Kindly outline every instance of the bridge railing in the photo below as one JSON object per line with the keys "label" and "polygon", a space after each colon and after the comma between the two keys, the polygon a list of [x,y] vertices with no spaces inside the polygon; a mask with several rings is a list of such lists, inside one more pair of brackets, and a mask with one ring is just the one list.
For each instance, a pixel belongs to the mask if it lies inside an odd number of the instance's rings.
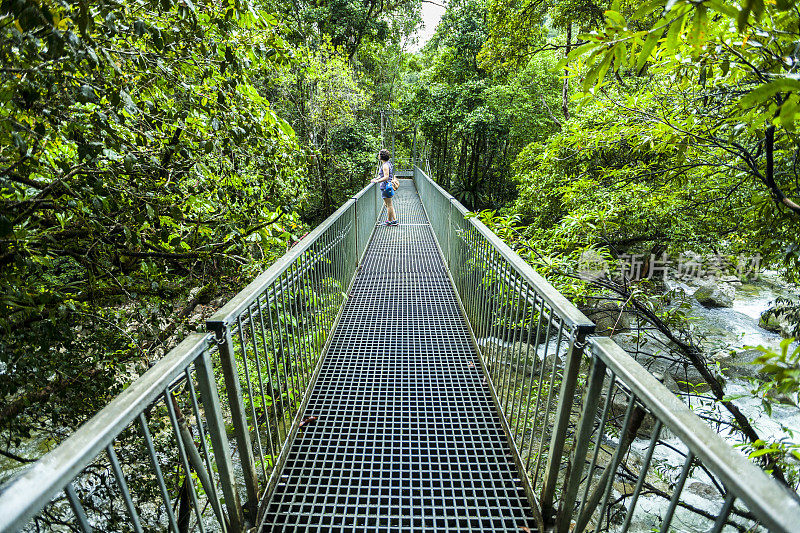
{"label": "bridge railing", "polygon": [[569,469],[565,472],[566,484],[559,503],[558,532],[594,530],[634,531],[671,530],[712,532],[727,531],[797,531],[800,523],[800,506],[796,497],[735,450],[685,404],[610,338],[592,338],[590,344],[592,354],[581,415],[578,419]]}
{"label": "bridge railing", "polygon": [[483,356],[483,361],[497,405],[504,415],[504,424],[520,470],[527,472],[525,488],[541,523],[552,504],[558,475],[566,464],[563,450],[567,440],[570,423],[578,408],[573,404],[579,367],[587,335],[594,330],[594,324],[538,274],[481,222],[475,218],[465,218],[469,211],[416,166],[416,184],[475,337]]}
{"label": "bridge railing", "polygon": [[[59,446],[6,486],[0,495],[0,532],[15,532],[31,526],[35,531],[39,522],[74,526],[83,531],[129,529],[135,531],[165,529],[180,530],[178,524],[192,522],[201,530],[242,531],[242,515],[216,382],[213,373],[211,335],[196,334],[188,337]],[[175,510],[173,504],[182,491],[184,504]]]}
{"label": "bridge railing", "polygon": [[[58,525],[86,532],[98,530],[244,531],[255,522],[258,503],[275,486],[277,472],[302,421],[300,415],[328,337],[376,223],[382,201],[377,187],[368,185],[212,316],[206,324],[213,333],[190,335],[52,452],[0,489],[0,533],[39,528],[38,524]],[[226,431],[230,426],[234,435],[233,450]]]}
{"label": "bridge railing", "polygon": [[375,225],[381,203],[377,187],[368,186],[347,202],[285,255],[246,287],[207,321],[208,328],[215,333],[219,346],[225,383],[246,492],[246,508],[249,517],[254,518],[260,498],[270,493],[277,481],[275,476],[286,457],[290,443],[302,421],[299,417],[314,379],[328,334],[334,326],[348,289]]}
{"label": "bridge railing", "polygon": [[[484,368],[516,460],[524,476],[524,485],[542,527],[555,526],[558,532],[594,530],[626,530],[636,523],[635,530],[658,528],[666,532],[677,514],[683,522],[690,515],[701,531],[726,526],[743,530],[753,521],[776,531],[791,531],[791,524],[800,524],[800,511],[796,499],[717,435],[713,430],[610,339],[588,338],[595,328],[591,322],[512,250],[420,169],[415,167],[416,184],[482,356]],[[697,487],[711,487],[719,492],[717,507],[710,510],[692,502],[693,495],[683,490],[686,479],[681,472],[696,474]],[[659,516],[659,524],[645,524],[642,514]],[[691,458],[682,465],[671,466],[676,454]],[[652,497],[666,504],[653,510]]]}

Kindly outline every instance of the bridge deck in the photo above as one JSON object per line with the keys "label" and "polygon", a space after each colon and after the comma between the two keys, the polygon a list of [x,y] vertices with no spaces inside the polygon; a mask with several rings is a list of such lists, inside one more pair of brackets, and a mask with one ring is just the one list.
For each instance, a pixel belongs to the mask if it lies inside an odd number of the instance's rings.
{"label": "bridge deck", "polygon": [[377,532],[440,531],[524,531],[535,527],[509,448],[470,340],[469,333],[413,183],[405,180],[395,198],[400,226],[376,228],[324,360],[304,416],[317,416],[316,422],[304,426],[294,442],[277,487],[266,508],[261,531]]}

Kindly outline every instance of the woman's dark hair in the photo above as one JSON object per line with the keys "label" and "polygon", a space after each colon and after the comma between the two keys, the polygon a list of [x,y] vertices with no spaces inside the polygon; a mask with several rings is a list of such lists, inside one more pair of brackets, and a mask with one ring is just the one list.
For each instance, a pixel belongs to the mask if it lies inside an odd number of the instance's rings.
{"label": "woman's dark hair", "polygon": [[389,151],[385,149],[381,149],[378,155],[379,155],[379,159],[383,161],[389,161],[391,157],[391,155]]}

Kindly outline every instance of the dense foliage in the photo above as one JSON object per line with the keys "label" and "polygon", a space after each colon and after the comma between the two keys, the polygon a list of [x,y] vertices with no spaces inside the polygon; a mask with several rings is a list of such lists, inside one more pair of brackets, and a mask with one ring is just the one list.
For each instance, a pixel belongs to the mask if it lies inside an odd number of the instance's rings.
{"label": "dense foliage", "polygon": [[202,326],[196,307],[235,291],[300,238],[306,228],[365,185],[380,144],[377,108],[390,104],[401,58],[400,45],[417,24],[416,3],[338,2],[302,6],[258,1],[160,1],[118,2],[4,0],[0,6],[0,92],[3,102],[0,112],[0,393],[1,452],[14,463],[36,457],[13,452],[30,435],[50,434],[54,440],[89,416],[190,329]]}

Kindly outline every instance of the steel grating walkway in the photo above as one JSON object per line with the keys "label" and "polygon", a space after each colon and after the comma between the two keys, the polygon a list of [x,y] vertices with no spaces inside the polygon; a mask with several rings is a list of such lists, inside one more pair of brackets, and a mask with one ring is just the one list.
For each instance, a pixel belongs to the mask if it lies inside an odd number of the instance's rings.
{"label": "steel grating walkway", "polygon": [[302,428],[293,444],[277,486],[264,514],[262,532],[306,531],[311,532],[505,531],[519,533],[535,525],[500,422],[475,354],[466,325],[420,201],[411,181],[405,179],[395,198],[400,226],[376,228],[332,339],[304,416],[315,416],[318,420]]}

